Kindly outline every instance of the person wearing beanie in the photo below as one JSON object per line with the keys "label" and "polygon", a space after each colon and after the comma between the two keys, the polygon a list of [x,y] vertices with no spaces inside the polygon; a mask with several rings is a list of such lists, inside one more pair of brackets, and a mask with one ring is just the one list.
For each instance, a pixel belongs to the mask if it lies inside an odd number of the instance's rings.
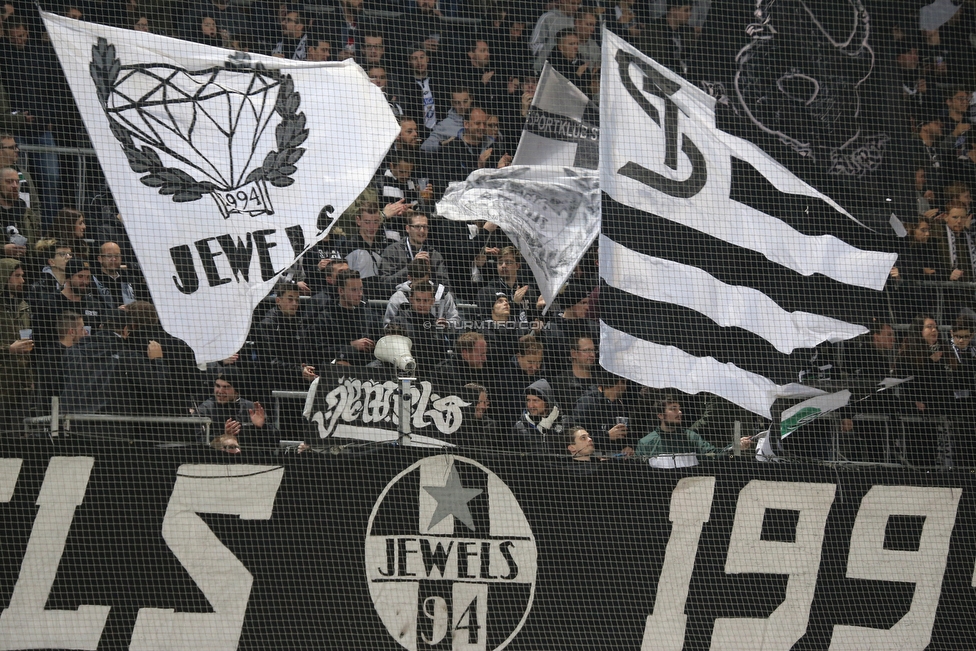
{"label": "person wearing beanie", "polygon": [[554,400],[552,388],[547,379],[538,379],[525,389],[525,408],[515,426],[514,432],[522,447],[533,448],[541,451],[552,452],[561,451],[563,444],[562,434],[566,426],[562,413]]}
{"label": "person wearing beanie", "polygon": [[92,332],[98,329],[107,313],[104,301],[92,295],[91,286],[92,274],[86,263],[72,257],[65,266],[65,282],[60,292],[40,297],[36,305],[32,305],[33,315],[34,340],[38,348],[55,347],[58,342],[57,326],[59,318],[64,311],[71,311],[80,314],[84,319],[86,327]]}
{"label": "person wearing beanie", "polygon": [[19,260],[3,257],[0,261],[0,432],[9,432],[22,429],[22,420],[26,413],[32,383],[31,360],[34,342],[30,338],[31,319],[30,306],[24,299],[24,271]]}

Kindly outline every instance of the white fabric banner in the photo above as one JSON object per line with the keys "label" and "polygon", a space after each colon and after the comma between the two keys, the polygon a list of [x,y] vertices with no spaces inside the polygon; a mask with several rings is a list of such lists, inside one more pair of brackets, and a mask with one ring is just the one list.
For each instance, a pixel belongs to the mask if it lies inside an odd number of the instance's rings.
{"label": "white fabric banner", "polygon": [[308,63],[240,53],[135,31],[113,28],[41,13],[147,281],[164,328],[193,347],[198,363],[223,359],[237,351],[246,339],[253,309],[272,288],[280,273],[327,233],[336,219],[366,187],[400,129],[382,93],[355,62]]}
{"label": "white fabric banner", "polygon": [[513,165],[505,168],[476,170],[463,182],[451,184],[437,205],[438,214],[455,221],[488,220],[501,226],[530,266],[548,308],[599,233],[601,212],[600,205],[601,197],[597,172],[574,167],[518,166]]}

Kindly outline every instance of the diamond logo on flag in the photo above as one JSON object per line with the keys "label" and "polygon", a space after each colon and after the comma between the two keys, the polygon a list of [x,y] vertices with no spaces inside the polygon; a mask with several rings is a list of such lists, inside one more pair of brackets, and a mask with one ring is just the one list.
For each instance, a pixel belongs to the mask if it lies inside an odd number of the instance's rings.
{"label": "diamond logo on flag", "polygon": [[[144,174],[139,181],[178,202],[195,201],[210,193],[225,219],[237,213],[253,216],[275,214],[267,190],[267,182],[276,187],[288,187],[305,149],[300,147],[308,137],[304,113],[298,112],[301,100],[290,75],[265,69],[261,64],[251,66],[245,57],[232,58],[223,68],[214,67],[194,72],[173,65],[123,64],[116,56],[115,46],[102,37],[92,49],[91,75],[114,136],[121,144],[133,173]],[[274,131],[269,128],[277,117]]]}

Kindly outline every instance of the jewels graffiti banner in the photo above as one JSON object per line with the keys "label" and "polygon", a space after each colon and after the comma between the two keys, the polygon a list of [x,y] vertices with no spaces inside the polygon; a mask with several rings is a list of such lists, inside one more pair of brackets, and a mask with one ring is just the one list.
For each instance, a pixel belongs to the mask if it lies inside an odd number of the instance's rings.
{"label": "jewels graffiti banner", "polygon": [[328,232],[337,216],[363,191],[400,129],[381,92],[354,62],[306,63],[242,53],[135,31],[102,26],[44,13],[44,21],[151,291],[164,328],[191,345],[199,362],[223,359],[237,351],[246,339],[252,310],[271,289],[279,274]]}

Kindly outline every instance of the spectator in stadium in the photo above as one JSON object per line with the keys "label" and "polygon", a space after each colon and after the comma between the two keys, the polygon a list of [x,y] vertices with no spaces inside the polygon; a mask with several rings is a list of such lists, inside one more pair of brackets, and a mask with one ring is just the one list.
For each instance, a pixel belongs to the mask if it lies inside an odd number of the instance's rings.
{"label": "spectator in stadium", "polygon": [[963,315],[957,318],[951,329],[951,342],[947,352],[948,389],[947,396],[948,413],[953,429],[953,457],[956,465],[971,466],[976,460],[973,439],[974,433],[973,416],[976,410],[976,346],[972,345],[973,336],[976,332],[976,322],[971,317]]}
{"label": "spectator in stadium", "polygon": [[338,299],[334,307],[323,312],[321,328],[325,345],[325,359],[343,361],[356,366],[364,366],[372,360],[373,348],[381,333],[380,322],[362,299],[363,291],[362,281],[358,272],[349,268],[338,273],[336,277],[337,295]]}
{"label": "spectator in stadium", "polygon": [[597,34],[599,23],[596,13],[588,9],[578,11],[575,21],[574,26],[578,39],[578,52],[581,59],[589,65],[596,75],[601,63],[601,48]]}
{"label": "spectator in stadium", "polygon": [[909,174],[914,175],[919,168],[923,169],[928,186],[940,191],[946,182],[945,171],[954,159],[954,153],[951,147],[952,140],[947,140],[943,134],[943,119],[937,115],[930,115],[921,119],[917,132],[909,136],[902,144],[902,164],[906,171],[900,183],[910,183],[912,179]]}
{"label": "spectator in stadium", "polygon": [[467,383],[459,388],[449,389],[470,404],[466,407],[462,407],[462,422],[461,427],[452,437],[452,441],[461,447],[500,448],[506,448],[509,437],[504,437],[499,435],[497,424],[488,414],[490,407],[490,402],[487,388],[483,385],[475,383]]}
{"label": "spectator in stadium", "polygon": [[71,247],[72,257],[86,263],[91,263],[90,248],[85,238],[87,227],[84,214],[80,211],[69,208],[63,208],[58,211],[50,230],[50,235],[60,243],[64,243]]}
{"label": "spectator in stadium", "polygon": [[418,123],[413,117],[405,116],[400,121],[400,132],[393,146],[393,151],[397,151],[406,150],[415,152],[419,151],[421,140],[419,136]]}
{"label": "spectator in stadium", "polygon": [[490,47],[487,41],[479,38],[470,41],[467,54],[467,61],[463,63],[459,76],[463,85],[471,91],[473,102],[484,109],[489,113],[494,113],[499,110],[502,100],[509,92],[507,87],[508,79],[497,73],[495,66],[492,64]]}
{"label": "spectator in stadium", "polygon": [[405,38],[419,40],[421,48],[430,55],[434,55],[441,49],[449,46],[449,33],[441,19],[442,15],[438,8],[436,0],[407,0],[407,4],[411,5],[408,11],[401,17],[401,24]]}
{"label": "spectator in stadium", "polygon": [[344,237],[336,235],[335,230],[331,230],[328,235],[310,248],[302,258],[305,280],[310,292],[314,295],[326,290],[329,285],[328,278],[328,268],[333,261],[342,259],[348,244]]}
{"label": "spectator in stadium", "polygon": [[42,268],[40,275],[31,287],[30,295],[28,300],[32,303],[36,303],[47,295],[61,291],[66,281],[65,271],[68,261],[72,259],[72,250],[69,245],[60,243],[53,239],[42,239],[36,245],[36,257],[45,259],[47,264]]}
{"label": "spectator in stadium", "polygon": [[199,17],[193,22],[194,27],[192,31],[188,33],[187,40],[197,43],[213,47],[224,47],[224,41],[221,35],[215,18],[208,14]]}
{"label": "spectator in stadium", "polygon": [[457,87],[451,90],[451,107],[445,117],[437,123],[421,146],[422,151],[432,154],[438,152],[444,142],[459,137],[473,105],[473,99],[469,87]]}
{"label": "spectator in stadium", "polygon": [[364,0],[340,0],[339,5],[340,10],[336,15],[330,30],[337,35],[337,45],[338,51],[335,55],[337,60],[342,60],[355,57],[361,52],[363,43],[362,27],[361,23]]}
{"label": "spectator in stadium", "polygon": [[[643,458],[665,455],[681,455],[694,454],[700,462],[700,456],[716,457],[726,454],[731,448],[721,449],[710,444],[693,430],[683,428],[681,404],[675,396],[666,395],[655,403],[659,425],[637,443],[636,455]],[[744,435],[740,440],[740,446],[744,449],[749,449],[752,445],[752,438]]]}
{"label": "spectator in stadium", "polygon": [[495,13],[487,37],[490,48],[494,53],[492,57],[495,68],[507,83],[516,82],[514,90],[518,88],[518,83],[526,72],[531,70],[534,56],[529,44],[529,33],[526,29],[526,11],[519,7],[496,6]]}
{"label": "spectator in stadium", "polygon": [[[933,239],[939,251],[939,271],[934,279],[965,283],[970,283],[976,280],[976,236],[968,229],[972,217],[967,214],[966,207],[960,202],[953,202],[945,217],[945,225],[936,228]],[[957,314],[961,309],[973,307],[973,291],[967,288],[957,289],[946,289],[945,296],[949,314]]]}
{"label": "spectator in stadium", "polygon": [[409,70],[398,86],[400,91],[401,103],[406,116],[413,118],[428,131],[433,130],[439,120],[446,117],[448,109],[448,98],[443,87],[443,81],[431,75],[429,55],[421,46],[416,46],[409,54]]}
{"label": "spectator in stadium", "polygon": [[392,323],[400,326],[412,342],[411,353],[417,364],[416,373],[419,378],[431,379],[436,368],[447,359],[448,353],[454,330],[453,325],[443,318],[438,318],[434,312],[435,290],[433,283],[429,281],[415,281],[409,289],[409,305],[402,308]]}
{"label": "spectator in stadium", "polygon": [[265,372],[262,376],[271,390],[304,390],[317,376],[316,367],[317,349],[321,336],[299,300],[300,292],[295,283],[279,282],[275,288],[275,307],[259,324],[256,334],[258,357]]}
{"label": "spectator in stadium", "polygon": [[[212,422],[212,434],[218,434],[215,438],[219,438],[220,434],[250,443],[259,442],[270,434],[270,426],[267,427],[265,410],[259,402],[254,402],[241,398],[238,391],[241,381],[240,375],[232,369],[227,369],[217,376],[213,388],[213,396],[198,406],[195,411],[195,415],[210,418]],[[210,444],[201,429],[201,442]]]}
{"label": "spectator in stadium", "polygon": [[301,11],[296,8],[290,8],[281,21],[281,33],[277,42],[270,52],[271,56],[303,61],[307,59],[308,36],[306,32],[306,20]]}
{"label": "spectator in stadium", "polygon": [[432,273],[431,279],[439,284],[450,287],[449,277],[445,268],[443,255],[428,243],[429,229],[428,217],[421,212],[408,211],[405,216],[407,237],[386,247],[381,256],[380,273],[391,286],[399,285],[407,279],[407,268],[410,261],[418,258],[428,260]]}
{"label": "spectator in stadium", "polygon": [[312,62],[327,62],[332,60],[332,49],[331,40],[323,34],[314,32],[309,32],[308,37],[306,55],[306,60]]}
{"label": "spectator in stadium", "polygon": [[556,46],[549,55],[548,60],[553,69],[568,79],[585,92],[589,89],[590,79],[593,74],[593,67],[579,56],[579,38],[574,28],[567,28],[559,32],[556,36]]}
{"label": "spectator in stadium", "polygon": [[551,387],[548,381],[542,378],[528,385],[524,391],[524,410],[514,425],[514,434],[521,447],[543,452],[556,452],[561,451],[563,439],[562,433],[569,426],[566,418],[557,404]]}
{"label": "spectator in stadium", "polygon": [[325,278],[324,288],[319,292],[312,296],[311,301],[315,309],[320,312],[331,309],[338,303],[338,274],[349,269],[349,266],[346,260],[340,258],[336,259],[329,258],[322,260],[323,268],[323,274]]}
{"label": "spectator in stadium", "polygon": [[374,180],[379,201],[392,203],[402,201],[408,207],[416,208],[422,204],[426,206],[427,202],[433,195],[433,187],[427,179],[414,174],[416,163],[416,157],[412,152],[405,150],[399,150],[391,153],[388,157],[388,166],[378,170]]}
{"label": "spectator in stadium", "polygon": [[941,340],[937,322],[932,316],[923,314],[915,317],[910,328],[899,349],[894,368],[901,377],[914,376],[914,381],[905,384],[905,391],[913,407],[911,411],[918,414],[942,413],[941,399],[946,381],[946,370],[945,347]]}
{"label": "spectator in stadium", "polygon": [[[547,348],[550,353],[550,371],[560,376],[570,369],[572,361],[571,348],[574,340],[581,336],[587,336],[594,341],[599,341],[599,327],[597,322],[588,318],[587,314],[593,285],[590,281],[581,278],[570,280],[556,299],[557,305],[548,313],[556,316],[549,318],[545,335]],[[575,405],[575,400],[571,403],[560,403]],[[559,306],[567,306],[560,310]]]}
{"label": "spectator in stadium", "polygon": [[439,385],[443,391],[449,392],[459,387],[469,384],[488,385],[490,377],[487,366],[488,358],[488,345],[484,335],[478,332],[471,331],[460,334],[455,343],[456,355],[448,359],[437,367],[435,374]]}
{"label": "spectator in stadium", "polygon": [[[364,295],[367,300],[382,300],[389,297],[390,289],[380,273],[382,261],[382,252],[400,236],[394,232],[388,231],[383,227],[384,219],[377,202],[367,201],[362,203],[356,219],[357,233],[348,239],[346,243],[348,252],[345,257],[350,269],[359,271],[364,287]],[[397,235],[396,239],[390,236]]]}
{"label": "spectator in stadium", "polygon": [[[533,335],[524,335],[518,339],[514,356],[507,360],[503,360],[497,369],[494,394],[497,398],[496,420],[504,427],[511,427],[520,416],[524,408],[525,390],[532,382],[544,377],[541,373],[543,367],[544,355],[543,344]],[[493,345],[489,345],[489,350],[495,349]]]}
{"label": "spectator in stadium", "polygon": [[224,434],[221,435],[213,439],[209,442],[209,446],[215,450],[227,454],[241,454],[242,450],[238,438],[235,436]]}
{"label": "spectator in stadium", "polygon": [[646,16],[638,13],[635,0],[614,0],[609,6],[605,15],[605,23],[608,29],[634,43],[643,44],[648,31]]}
{"label": "spectator in stadium", "polygon": [[83,316],[86,323],[93,331],[99,327],[103,315],[111,315],[112,311],[107,312],[101,299],[91,296],[91,272],[85,264],[78,260],[70,259],[65,266],[65,282],[60,292],[38,296],[37,305],[31,305],[34,317],[34,339],[38,347],[54,346],[57,341],[57,319],[63,311],[75,311]]}
{"label": "spectator in stadium", "polygon": [[[34,35],[22,18],[15,15],[5,22],[7,38],[0,52],[0,64],[12,111],[30,114],[32,128],[22,132],[22,144],[49,146],[56,146],[55,134],[67,136],[65,127],[77,114],[55,53],[48,43]],[[61,181],[58,153],[47,152],[31,155],[29,160],[43,205],[31,206],[47,226],[52,220],[58,203],[57,190]]]}
{"label": "spectator in stadium", "polygon": [[497,276],[478,292],[477,304],[484,310],[492,309],[495,301],[491,298],[502,292],[509,300],[509,308],[514,308],[511,316],[519,323],[526,323],[534,319],[540,306],[541,297],[531,281],[520,285],[520,271],[522,267],[522,258],[518,250],[513,246],[505,246],[499,253],[497,259]]}
{"label": "spectator in stadium", "polygon": [[573,426],[564,431],[563,437],[567,452],[569,453],[574,461],[581,461],[588,462],[593,460],[593,457],[596,452],[595,443],[589,433],[583,427]]}
{"label": "spectator in stadium", "polygon": [[627,380],[601,369],[597,373],[596,387],[583,394],[576,404],[573,416],[573,422],[585,428],[593,437],[598,450],[606,454],[619,454],[630,456],[634,454],[633,444],[628,427],[630,412],[623,400],[628,388]]}
{"label": "spectator in stadium", "polygon": [[[396,318],[402,308],[410,303],[409,295],[412,287],[415,283],[423,284],[431,280],[430,261],[422,258],[416,258],[407,265],[407,281],[397,286],[395,292],[389,298],[384,319],[384,326]],[[453,328],[460,327],[461,319],[452,293],[442,283],[435,284],[434,301],[431,311],[439,323],[442,319]]]}
{"label": "spectator in stadium", "polygon": [[[893,305],[898,322],[909,322],[914,314],[934,310],[936,297],[915,283],[924,280],[936,280],[936,270],[941,267],[939,259],[939,250],[931,240],[931,221],[921,218],[915,225],[909,225],[907,242],[903,245],[896,264],[890,272],[891,280],[885,290],[894,296]],[[945,227],[941,225],[935,228]]]}
{"label": "spectator in stadium", "polygon": [[383,91],[384,97],[386,98],[392,112],[399,119],[404,118],[404,112],[402,107],[399,102],[399,98],[395,93],[394,89],[390,83],[388,74],[386,68],[376,65],[367,68],[367,73],[371,82]]}
{"label": "spectator in stadium", "polygon": [[969,133],[973,125],[969,113],[969,107],[972,93],[963,87],[955,87],[949,91],[945,102],[946,106],[945,117],[945,128],[947,132],[947,139],[952,139],[951,146],[954,150],[957,159],[965,159],[970,149],[970,144],[973,140],[973,134]]}
{"label": "spectator in stadium", "polygon": [[598,354],[596,340],[587,334],[574,336],[570,345],[569,354],[571,362],[570,369],[556,376],[554,382],[554,390],[559,404],[575,406],[580,398],[588,391],[596,388],[593,372],[595,367]]}
{"label": "spectator in stadium", "polygon": [[137,301],[133,284],[127,278],[126,273],[121,267],[121,250],[116,242],[106,242],[99,247],[97,274],[93,274],[92,281],[98,293],[110,308],[119,308]]}
{"label": "spectator in stadium", "polygon": [[0,431],[7,432],[22,430],[33,382],[31,361],[34,343],[30,336],[31,322],[30,307],[24,298],[24,270],[19,260],[4,257],[0,261],[0,281],[3,291],[0,300]]}
{"label": "spectator in stadium", "polygon": [[[99,413],[143,416],[162,413],[168,402],[168,396],[159,388],[168,385],[162,347],[157,341],[149,340],[143,347],[127,340],[130,336],[129,315],[120,311],[116,311],[105,318],[106,327],[95,331],[79,345],[68,348],[65,354],[65,379],[61,397],[61,407],[67,413]],[[70,284],[80,274],[71,276]]]}
{"label": "spectator in stadium", "polygon": [[4,257],[18,259],[23,263],[27,262],[27,252],[36,244],[40,228],[39,221],[36,215],[20,197],[20,176],[18,171],[11,167],[0,168],[0,224],[4,229]]}
{"label": "spectator in stadium", "polygon": [[529,41],[529,45],[535,58],[535,70],[540,73],[550,53],[556,45],[556,36],[561,30],[574,28],[576,14],[580,5],[580,0],[559,0],[555,8],[541,15],[535,25]]}
{"label": "spectator in stadium", "polygon": [[511,164],[512,157],[509,152],[496,152],[491,141],[486,134],[487,113],[479,108],[473,108],[464,122],[464,129],[460,137],[442,145],[439,152],[440,172],[439,188],[446,188],[450,182],[466,180],[469,174],[476,170],[488,167],[501,169]]}
{"label": "spectator in stadium", "polygon": [[692,6],[690,0],[668,0],[668,9],[664,17],[650,22],[648,26],[646,53],[660,63],[688,79],[696,72],[693,68],[693,57],[697,36],[689,23],[692,13]]}
{"label": "spectator in stadium", "polygon": [[52,396],[60,396],[63,389],[66,371],[65,356],[68,349],[84,340],[89,334],[85,327],[83,317],[76,312],[65,311],[58,318],[57,330],[59,339],[58,344],[47,349],[38,350],[35,360],[37,394],[40,399],[40,408],[46,409]]}
{"label": "spectator in stadium", "polygon": [[19,158],[19,147],[13,135],[6,133],[0,133],[0,169],[9,167],[18,171],[20,178],[19,196],[29,206],[40,205],[37,191],[25,166],[18,164]]}
{"label": "spectator in stadium", "polygon": [[365,33],[363,40],[363,44],[362,53],[359,57],[362,67],[368,71],[373,68],[385,68],[391,65],[392,61],[386,56],[386,49],[385,40],[383,34],[375,30]]}

